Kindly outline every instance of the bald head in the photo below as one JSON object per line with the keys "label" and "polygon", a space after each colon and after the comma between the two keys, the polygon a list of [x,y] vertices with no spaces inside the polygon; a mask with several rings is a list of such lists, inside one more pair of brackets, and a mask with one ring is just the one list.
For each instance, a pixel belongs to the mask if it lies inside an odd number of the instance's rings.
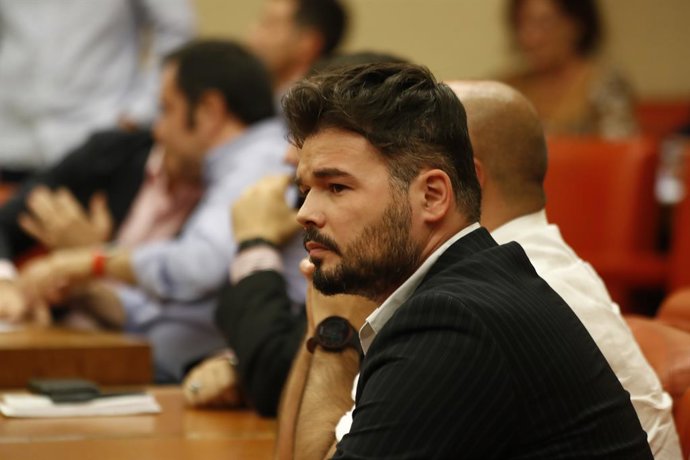
{"label": "bald head", "polygon": [[498,82],[482,81],[472,82],[451,82],[449,85],[464,105],[467,114],[468,126],[475,157],[480,162],[484,185],[492,186],[504,201],[529,208],[541,209],[544,205],[543,182],[547,166],[546,146],[542,126],[536,111],[526,98],[508,86]]}

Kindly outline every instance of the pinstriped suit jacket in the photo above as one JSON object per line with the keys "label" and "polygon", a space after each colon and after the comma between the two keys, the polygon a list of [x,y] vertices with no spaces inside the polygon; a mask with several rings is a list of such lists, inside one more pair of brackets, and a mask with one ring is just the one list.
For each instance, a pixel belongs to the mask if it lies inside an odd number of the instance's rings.
{"label": "pinstriped suit jacket", "polygon": [[335,458],[417,459],[422,458],[497,459],[653,459],[652,454],[628,396],[584,327],[563,300],[537,275],[518,243],[498,246],[485,229],[479,229],[459,240],[441,256],[411,298],[405,302],[376,336],[362,364],[351,431],[339,444]]}

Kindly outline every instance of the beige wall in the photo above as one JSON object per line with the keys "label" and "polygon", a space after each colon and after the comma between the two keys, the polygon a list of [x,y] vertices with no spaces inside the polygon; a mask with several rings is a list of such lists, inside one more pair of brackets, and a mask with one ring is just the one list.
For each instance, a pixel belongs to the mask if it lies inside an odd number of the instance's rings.
{"label": "beige wall", "polygon": [[[368,49],[392,52],[428,66],[441,78],[478,78],[489,77],[510,68],[512,57],[504,28],[503,0],[345,0],[349,6],[353,23],[345,48],[351,50]],[[608,45],[605,52],[617,66],[627,73],[640,96],[648,98],[690,97],[690,0],[600,0],[608,28]],[[245,35],[250,23],[258,14],[263,0],[194,0],[197,5],[201,34],[240,38]]]}

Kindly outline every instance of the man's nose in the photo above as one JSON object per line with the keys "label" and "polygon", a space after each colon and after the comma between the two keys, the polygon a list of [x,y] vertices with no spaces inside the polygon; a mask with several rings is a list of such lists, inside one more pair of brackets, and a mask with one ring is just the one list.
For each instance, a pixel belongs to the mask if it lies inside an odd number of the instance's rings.
{"label": "man's nose", "polygon": [[308,193],[303,202],[302,205],[298,211],[297,220],[303,227],[314,226],[318,228],[323,227],[325,220],[325,216],[319,207],[318,202],[313,193]]}

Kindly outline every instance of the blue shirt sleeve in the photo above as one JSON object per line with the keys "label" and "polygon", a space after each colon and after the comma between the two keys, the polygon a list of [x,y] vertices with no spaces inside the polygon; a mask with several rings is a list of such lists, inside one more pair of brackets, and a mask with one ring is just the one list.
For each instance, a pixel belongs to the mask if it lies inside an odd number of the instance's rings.
{"label": "blue shirt sleeve", "polygon": [[155,298],[182,302],[192,302],[215,294],[229,276],[229,268],[236,246],[232,233],[230,221],[230,209],[233,202],[242,194],[245,189],[267,175],[284,174],[290,170],[282,161],[286,147],[282,124],[269,120],[250,130],[246,135],[210,153],[206,161],[206,172],[208,183],[204,196],[177,238],[141,246],[133,251],[132,262],[138,285],[145,291]]}

